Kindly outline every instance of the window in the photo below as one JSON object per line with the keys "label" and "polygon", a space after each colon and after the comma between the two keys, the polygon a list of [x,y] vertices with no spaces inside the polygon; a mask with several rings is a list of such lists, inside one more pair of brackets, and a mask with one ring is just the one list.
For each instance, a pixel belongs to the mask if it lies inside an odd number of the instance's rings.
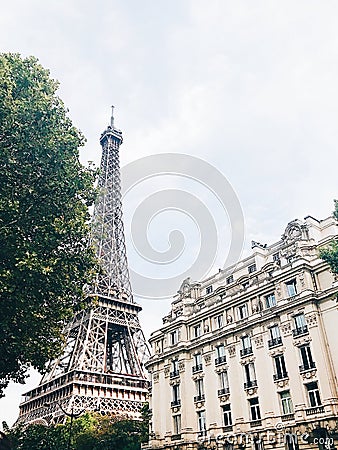
{"label": "window", "polygon": [[178,360],[177,359],[173,359],[171,363],[171,368],[170,377],[172,378],[178,376],[179,374]]}
{"label": "window", "polygon": [[201,353],[195,353],[193,357],[194,361],[194,365],[192,369],[193,374],[194,373],[202,370],[202,357]]}
{"label": "window", "polygon": [[279,252],[277,252],[272,255],[273,261],[273,262],[277,262],[277,264],[280,260],[280,256]]}
{"label": "window", "polygon": [[282,339],[280,334],[280,330],[278,325],[274,325],[269,328],[270,339],[268,341],[268,347],[271,348],[278,345],[282,344]]}
{"label": "window", "polygon": [[280,394],[281,410],[283,415],[292,414],[293,414],[293,406],[292,401],[289,390],[278,393]]}
{"label": "window", "polygon": [[300,347],[299,347],[301,359],[302,365],[301,363],[300,370],[302,372],[311,369],[315,368],[316,366],[314,361],[313,361],[311,349],[309,344],[307,344]]}
{"label": "window", "polygon": [[223,426],[227,427],[232,425],[231,407],[231,405],[229,404],[225,404],[227,405],[222,406],[223,420]]}
{"label": "window", "polygon": [[194,354],[194,365],[202,365],[202,357],[201,353],[198,353]]}
{"label": "window", "polygon": [[171,345],[176,345],[178,342],[178,330],[176,330],[170,333],[170,341]]}
{"label": "window", "polygon": [[196,401],[200,401],[204,399],[204,388],[203,379],[201,378],[196,380],[195,381],[196,395],[194,399]]}
{"label": "window", "polygon": [[250,336],[246,335],[246,336],[241,337],[242,348],[240,351],[240,353],[242,357],[248,355],[252,353],[252,347],[251,340]]}
{"label": "window", "polygon": [[296,295],[297,294],[296,281],[295,279],[292,280],[285,283],[287,288],[288,296],[291,297]]}
{"label": "window", "polygon": [[276,306],[276,299],[274,294],[273,293],[268,295],[265,298],[266,307],[269,308],[274,307],[272,306]]}
{"label": "window", "polygon": [[223,314],[222,314],[220,315],[219,315],[214,318],[215,324],[216,329],[222,328],[224,324],[223,318]]}
{"label": "window", "polygon": [[308,384],[306,384],[306,388],[308,393],[308,396],[310,407],[314,407],[319,406],[321,405],[320,392],[319,394],[318,383],[316,382],[312,382]]}
{"label": "window", "polygon": [[206,293],[207,295],[212,293],[213,291],[213,287],[214,286],[210,285],[206,287]]}
{"label": "window", "polygon": [[237,308],[237,312],[238,320],[240,320],[244,319],[248,317],[248,309],[247,304],[243,304]]}
{"label": "window", "polygon": [[295,337],[308,332],[308,330],[305,317],[303,313],[295,315],[294,317],[295,329],[293,330],[293,334]]}
{"label": "window", "polygon": [[193,327],[193,337],[196,338],[201,336],[201,324],[199,324]]}
{"label": "window", "polygon": [[219,377],[220,391],[222,391],[223,392],[218,392],[219,395],[223,395],[229,392],[229,386],[228,375],[227,371],[223,371],[219,373]]}
{"label": "window", "polygon": [[175,415],[174,417],[173,415],[174,434],[177,435],[181,434],[181,415]]}
{"label": "window", "polygon": [[232,283],[234,282],[234,278],[233,275],[230,275],[230,276],[226,278],[226,283],[227,285]]}
{"label": "window", "polygon": [[257,264],[253,264],[249,266],[248,267],[248,273],[250,274],[256,271],[257,270],[256,265]]}
{"label": "window", "polygon": [[197,412],[198,422],[198,428],[199,432],[205,432],[206,430],[206,417],[204,409],[203,411],[199,411]]}
{"label": "window", "polygon": [[250,362],[252,363],[245,364],[243,367],[244,371],[244,376],[245,380],[244,387],[246,389],[248,389],[252,387],[256,387],[257,385],[255,370],[254,363]]}
{"label": "window", "polygon": [[288,377],[288,374],[286,368],[284,355],[278,355],[273,358],[274,362],[275,369],[274,380],[279,380],[284,379]]}
{"label": "window", "polygon": [[304,328],[302,327],[306,326],[306,322],[305,317],[303,313],[301,313],[294,316],[294,320],[296,328]]}
{"label": "window", "polygon": [[171,405],[174,406],[180,405],[180,393],[179,384],[176,384],[172,386],[172,401]]}
{"label": "window", "polygon": [[249,398],[250,412],[250,416],[252,421],[260,420],[261,418],[260,412],[259,403],[258,397],[250,399]]}
{"label": "window", "polygon": [[216,366],[218,364],[225,363],[226,361],[225,351],[225,347],[222,343],[221,345],[216,346],[216,357],[215,362]]}

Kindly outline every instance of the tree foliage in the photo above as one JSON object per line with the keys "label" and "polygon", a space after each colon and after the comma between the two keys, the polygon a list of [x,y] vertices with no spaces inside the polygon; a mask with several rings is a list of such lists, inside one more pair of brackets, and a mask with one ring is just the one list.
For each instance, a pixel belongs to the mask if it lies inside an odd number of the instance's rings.
{"label": "tree foliage", "polygon": [[[72,450],[139,450],[144,437],[144,427],[148,427],[147,419],[138,421],[115,415],[108,415],[102,416],[97,413],[87,413],[73,421],[71,446]],[[7,433],[13,450],[67,450],[70,423],[69,420],[64,424],[47,426],[41,425],[30,425],[26,427],[17,427]]]}
{"label": "tree foliage", "polygon": [[[321,250],[320,255],[320,257],[330,265],[332,271],[336,274],[338,274],[338,241],[336,240],[335,240],[328,246]],[[338,220],[338,200],[334,200],[335,206],[335,210],[333,214],[336,219]]]}
{"label": "tree foliage", "polygon": [[93,203],[94,195],[93,185],[95,177],[94,171],[83,167],[79,161],[79,147],[85,142],[82,134],[73,126],[62,101],[56,94],[58,83],[50,78],[49,71],[43,68],[34,57],[22,58],[17,54],[0,54],[0,285],[0,397],[9,381],[24,382],[29,365],[43,371],[46,362],[58,354],[62,344],[62,329],[65,323],[81,305],[84,284],[90,282],[94,268],[94,255],[88,244],[88,207]]}

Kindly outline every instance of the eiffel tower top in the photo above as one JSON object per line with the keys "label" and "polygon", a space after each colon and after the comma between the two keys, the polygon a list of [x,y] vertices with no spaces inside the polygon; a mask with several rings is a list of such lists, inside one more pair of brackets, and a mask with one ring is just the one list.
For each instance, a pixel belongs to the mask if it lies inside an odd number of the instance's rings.
{"label": "eiffel tower top", "polygon": [[100,143],[102,147],[102,154],[98,184],[99,194],[94,208],[92,232],[92,241],[96,248],[97,255],[101,264],[101,272],[98,274],[94,290],[95,294],[120,300],[129,302],[133,302],[126,252],[124,229],[122,214],[121,187],[119,157],[119,148],[123,141],[121,130],[117,129],[114,124],[114,107],[112,107],[112,114],[110,124],[100,137]]}

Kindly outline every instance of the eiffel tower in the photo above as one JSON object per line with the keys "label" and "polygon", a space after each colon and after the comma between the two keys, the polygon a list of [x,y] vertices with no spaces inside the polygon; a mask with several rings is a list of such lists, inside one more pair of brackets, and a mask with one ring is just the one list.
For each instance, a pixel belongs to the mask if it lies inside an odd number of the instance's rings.
{"label": "eiffel tower", "polygon": [[143,365],[150,355],[138,318],[141,307],[133,301],[126,254],[122,209],[119,158],[119,148],[123,141],[121,131],[114,127],[114,116],[112,111],[111,123],[101,135],[102,156],[98,186],[100,194],[94,208],[91,239],[97,251],[97,255],[101,263],[101,270],[96,279],[96,283],[90,288],[88,308],[76,314],[65,330],[66,339],[63,354],[57,359],[50,363],[48,371],[43,377],[38,387],[24,394],[17,423],[42,423],[46,424],[64,422],[66,414],[74,414],[86,410],[127,415],[131,417],[138,417],[141,408],[147,398],[148,383]]}

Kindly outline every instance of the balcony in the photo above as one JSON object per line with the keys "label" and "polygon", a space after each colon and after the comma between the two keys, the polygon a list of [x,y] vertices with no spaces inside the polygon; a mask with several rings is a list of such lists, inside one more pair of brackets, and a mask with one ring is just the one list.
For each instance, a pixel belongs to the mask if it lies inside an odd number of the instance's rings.
{"label": "balcony", "polygon": [[311,361],[313,362],[304,365],[300,365],[299,368],[300,373],[307,372],[305,371],[311,370],[316,368],[316,366],[315,362]]}
{"label": "balcony", "polygon": [[181,400],[179,399],[177,399],[171,402],[171,407],[174,407],[181,406]]}
{"label": "balcony", "polygon": [[171,371],[170,374],[170,378],[174,378],[179,376],[179,371],[177,370],[173,370],[175,371]]}
{"label": "balcony", "polygon": [[248,389],[257,387],[257,380],[251,380],[253,381],[248,381],[244,383],[244,389]]}
{"label": "balcony", "polygon": [[230,392],[229,387],[227,387],[225,388],[219,389],[218,391],[218,395],[219,397],[225,395],[229,394]]}
{"label": "balcony", "polygon": [[273,380],[276,381],[283,380],[288,378],[288,372],[284,372],[282,373],[278,373],[273,375]]}
{"label": "balcony", "polygon": [[252,347],[246,347],[248,348],[244,348],[240,350],[240,356],[242,357],[253,354]]}
{"label": "balcony", "polygon": [[320,414],[324,413],[324,406],[317,406],[315,407],[307,408],[305,411],[307,416],[308,415]]}
{"label": "balcony", "polygon": [[292,330],[293,336],[296,337],[303,335],[308,333],[308,329],[307,325],[303,325],[303,326],[298,327]]}
{"label": "balcony", "polygon": [[198,364],[192,367],[192,372],[193,374],[199,372],[203,370],[202,364]]}
{"label": "balcony", "polygon": [[285,414],[281,416],[281,420],[284,421],[290,421],[294,420],[294,414],[292,413],[288,414]]}
{"label": "balcony", "polygon": [[260,420],[254,420],[250,422],[250,426],[253,427],[257,427],[262,425],[262,421]]}
{"label": "balcony", "polygon": [[217,357],[215,360],[215,365],[219,365],[225,363],[226,363],[226,356],[219,356],[221,357]]}
{"label": "balcony", "polygon": [[276,337],[278,338],[275,338],[268,340],[268,347],[269,349],[277,346],[282,345],[282,338],[280,337]]}
{"label": "balcony", "polygon": [[205,395],[203,394],[195,396],[194,395],[194,400],[195,404],[197,402],[204,401],[205,399]]}
{"label": "balcony", "polygon": [[171,436],[171,441],[173,441],[180,440],[181,438],[181,434],[176,434]]}

